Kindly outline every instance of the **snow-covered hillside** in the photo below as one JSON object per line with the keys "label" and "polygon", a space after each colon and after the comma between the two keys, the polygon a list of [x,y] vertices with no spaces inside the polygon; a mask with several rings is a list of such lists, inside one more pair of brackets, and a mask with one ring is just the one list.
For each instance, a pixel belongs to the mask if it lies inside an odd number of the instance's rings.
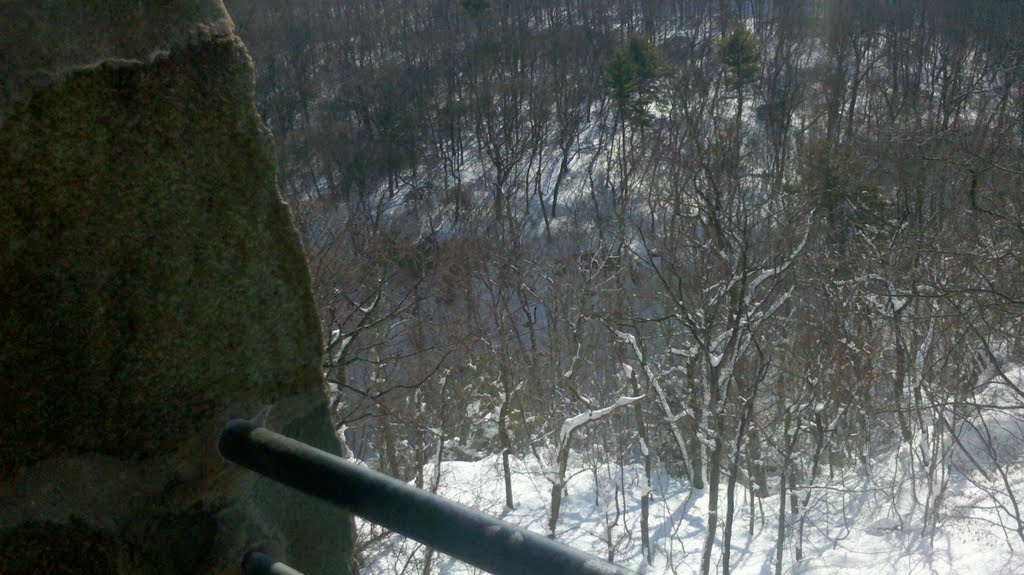
{"label": "snow-covered hillside", "polygon": [[[796,562],[792,541],[786,544],[783,573],[846,574],[893,574],[1024,573],[1024,545],[992,505],[981,477],[954,477],[949,486],[944,516],[934,536],[923,535],[918,525],[922,508],[913,506],[910,479],[905,472],[898,452],[873,463],[869,474],[861,470],[813,489],[805,526],[803,560]],[[707,513],[707,496],[661,474],[653,481],[652,540],[656,555],[652,566],[643,566],[639,536],[639,503],[643,469],[590,464],[575,459],[558,529],[558,540],[607,559],[611,550],[615,562],[643,573],[691,573],[699,570]],[[546,532],[550,485],[544,477],[545,469],[531,460],[516,460],[514,480],[515,511],[505,512],[500,457],[493,456],[474,462],[444,462],[438,493],[539,533]],[[754,502],[753,534],[749,535],[750,518],[749,499],[740,503],[733,546],[733,572],[739,574],[774,574],[779,499],[777,494]],[[393,535],[373,545],[365,556],[364,574],[412,573],[425,550],[420,545]],[[438,572],[451,574],[480,572],[450,558],[438,556],[433,560]],[[1016,491],[1024,489],[1024,470],[1018,467],[1009,478]],[[792,538],[800,516],[787,518]],[[627,487],[624,496],[612,487],[623,479]],[[372,526],[361,522],[362,535],[371,536]]]}
{"label": "snow-covered hillside", "polygon": [[[958,422],[956,440],[947,440],[941,455],[951,471],[928,484],[928,464],[917,461],[905,443],[898,443],[843,474],[823,475],[809,486],[787,493],[782,573],[810,574],[894,574],[1024,573],[1024,532],[1016,495],[1024,492],[1024,411],[1014,395],[1024,380],[1024,369],[1017,368],[990,382],[979,394],[977,411]],[[557,529],[557,540],[642,573],[691,573],[699,571],[708,514],[707,490],[691,490],[685,483],[662,472],[652,475],[651,536],[654,557],[650,566],[643,562],[640,539],[640,499],[645,484],[642,465],[620,465],[575,453],[569,460],[566,488]],[[437,493],[544,535],[548,529],[553,453],[542,450],[529,456],[513,458],[513,494],[517,509],[505,509],[501,456],[492,454],[476,461],[447,461],[424,468],[425,484],[437,486]],[[748,493],[738,497],[731,565],[733,574],[775,574],[780,499],[776,480],[771,496],[751,499]],[[426,550],[421,545],[383,532],[371,524],[360,522],[362,541],[368,542],[363,557],[365,574],[419,573]],[[480,571],[439,554],[431,559],[437,572],[455,574]],[[715,554],[714,573],[722,570],[720,554]],[[798,512],[793,513],[793,496],[798,502]],[[719,508],[725,508],[724,489]]]}

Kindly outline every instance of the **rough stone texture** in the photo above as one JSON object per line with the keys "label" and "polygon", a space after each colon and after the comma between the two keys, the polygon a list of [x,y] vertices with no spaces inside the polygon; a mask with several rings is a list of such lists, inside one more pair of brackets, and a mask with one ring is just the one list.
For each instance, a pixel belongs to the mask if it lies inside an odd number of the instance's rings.
{"label": "rough stone texture", "polygon": [[170,49],[202,42],[213,37],[230,35],[234,26],[219,0],[179,0],[171,1],[149,0],[4,0],[0,7],[0,123],[10,102],[26,99],[35,88],[62,80],[70,72],[107,63],[125,64],[151,61],[168,53]]}
{"label": "rough stone texture", "polygon": [[310,575],[351,572],[351,521],[349,517],[221,461],[215,446],[218,431],[230,417],[257,417],[282,433],[336,452],[339,446],[329,421],[320,372],[320,340],[304,258],[286,208],[277,193],[270,140],[253,107],[253,67],[220,1],[16,2],[0,4],[0,303],[0,499],[0,572],[9,573],[238,573],[243,552],[254,547],[268,550]]}

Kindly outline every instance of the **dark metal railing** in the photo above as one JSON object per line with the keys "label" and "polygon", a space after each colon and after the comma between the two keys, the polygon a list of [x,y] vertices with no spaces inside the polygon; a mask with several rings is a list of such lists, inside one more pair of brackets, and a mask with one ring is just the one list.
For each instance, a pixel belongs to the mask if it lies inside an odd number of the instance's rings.
{"label": "dark metal railing", "polygon": [[303,575],[303,574],[263,553],[259,552],[250,552],[245,555],[242,563],[243,569],[246,575]]}
{"label": "dark metal railing", "polygon": [[[403,482],[242,420],[228,422],[220,437],[219,450],[225,458],[274,480],[325,501],[495,575],[563,574],[596,575],[626,575],[632,572],[475,510],[411,486]],[[285,566],[263,555],[269,562],[260,573],[296,573],[268,570],[275,565]]]}

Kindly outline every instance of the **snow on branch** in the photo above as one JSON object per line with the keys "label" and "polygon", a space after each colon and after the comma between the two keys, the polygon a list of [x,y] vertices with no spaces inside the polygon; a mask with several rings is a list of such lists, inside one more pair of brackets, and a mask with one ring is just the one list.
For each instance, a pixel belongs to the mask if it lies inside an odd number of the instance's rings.
{"label": "snow on branch", "polygon": [[761,270],[759,274],[751,281],[748,287],[748,292],[752,292],[758,288],[763,282],[775,276],[780,275],[789,269],[792,264],[799,256],[805,247],[809,236],[810,227],[809,222],[807,227],[800,242],[791,253],[787,259],[777,266],[770,268]]}
{"label": "snow on branch", "polygon": [[562,424],[559,438],[561,443],[566,443],[571,434],[577,429],[587,424],[601,419],[609,415],[617,409],[626,406],[630,405],[646,397],[642,395],[637,397],[622,396],[609,406],[595,410],[590,410],[567,419]]}

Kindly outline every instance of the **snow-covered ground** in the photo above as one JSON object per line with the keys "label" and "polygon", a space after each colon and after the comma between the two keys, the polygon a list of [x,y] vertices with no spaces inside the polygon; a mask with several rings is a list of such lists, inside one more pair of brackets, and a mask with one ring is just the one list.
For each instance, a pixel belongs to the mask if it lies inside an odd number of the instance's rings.
{"label": "snow-covered ground", "polygon": [[[787,512],[788,529],[783,572],[807,574],[887,574],[1024,573],[1024,546],[1014,524],[996,509],[987,492],[1005,492],[1001,480],[973,474],[968,478],[954,473],[949,484],[935,536],[923,535],[920,525],[923,504],[914,504],[905,448],[871,462],[871,474],[861,470],[818,483],[819,487],[811,490],[804,530],[803,559],[796,562],[794,545],[799,517]],[[593,463],[574,456],[557,531],[559,541],[606,559],[613,548],[615,563],[645,573],[695,573],[700,566],[708,499],[704,491],[690,491],[684,484],[661,473],[652,478],[651,535],[655,553],[654,565],[645,568],[641,558],[639,524],[642,468]],[[534,458],[514,460],[515,511],[505,511],[500,456],[491,456],[476,462],[443,462],[438,493],[539,533],[546,533],[550,491],[545,466]],[[752,536],[749,501],[740,487],[732,547],[732,572],[739,574],[774,574],[779,498],[777,494],[755,501]],[[417,544],[392,535],[371,546],[364,556],[364,573],[380,574],[421,572],[419,560],[425,550]],[[480,572],[444,556],[433,557],[434,572],[455,574]],[[1011,465],[1009,479],[1016,493],[1024,493],[1024,469]],[[721,570],[719,539],[713,563]],[[361,522],[361,533],[368,537],[371,527]],[[919,499],[923,499],[921,479],[916,484]],[[625,485],[625,495],[616,492],[616,485]]]}

